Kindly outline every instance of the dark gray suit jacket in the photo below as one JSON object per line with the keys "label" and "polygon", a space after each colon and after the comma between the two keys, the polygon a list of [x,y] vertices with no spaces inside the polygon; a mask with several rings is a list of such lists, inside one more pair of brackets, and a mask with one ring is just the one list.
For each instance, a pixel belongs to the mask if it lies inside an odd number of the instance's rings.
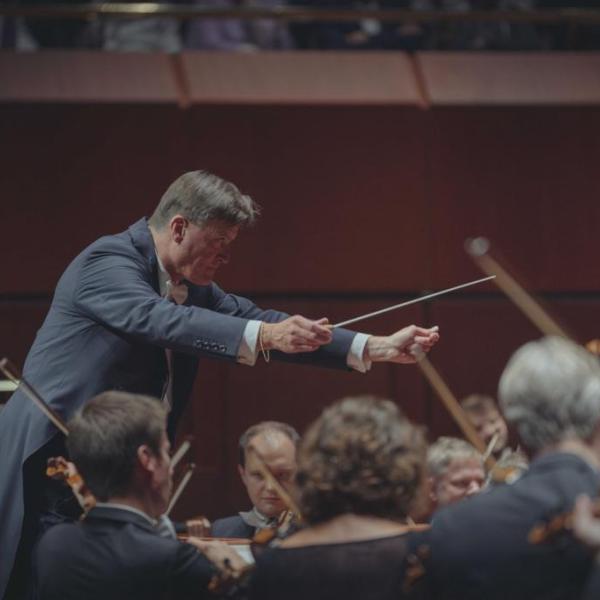
{"label": "dark gray suit jacket", "polygon": [[[167,371],[164,348],[173,349],[173,369],[172,410],[169,417],[170,437],[192,391],[199,355],[236,361],[243,333],[249,319],[277,322],[287,317],[285,313],[261,310],[248,299],[226,293],[215,284],[200,287],[188,283],[189,294],[185,305],[176,305],[160,296],[156,256],[152,238],[145,219],[141,219],[122,233],[101,238],[92,244],[73,260],[59,280],[49,312],[26,359],[23,374],[64,419],[69,419],[77,409],[96,394],[111,389],[161,396]],[[35,503],[44,475],[37,463],[42,464],[44,456],[38,456],[34,471],[24,482],[23,471],[26,461],[40,448],[41,453],[58,431],[21,391],[16,391],[0,414],[0,590],[2,596],[14,561],[25,513],[27,518],[36,510]],[[336,328],[332,343],[314,353],[290,356],[272,353],[277,358],[346,369],[346,357],[355,333]]]}
{"label": "dark gray suit jacket", "polygon": [[538,522],[547,522],[551,517],[570,510],[579,494],[597,495],[600,484],[599,473],[579,457],[565,453],[552,453],[535,460],[520,479],[509,485],[501,485],[441,510],[433,516],[432,529],[423,536],[431,551],[431,560],[426,569],[434,591],[434,598],[458,600],[574,600],[579,598],[592,564],[591,553],[569,534],[560,535],[545,545],[533,545],[528,542],[528,533]]}
{"label": "dark gray suit jacket", "polygon": [[207,586],[214,572],[208,560],[191,546],[174,539],[161,538],[143,516],[128,511],[106,507],[97,507],[92,509],[82,522],[57,525],[43,535],[35,551],[35,595],[40,600],[160,600],[168,598],[190,598],[201,599],[208,596]]}
{"label": "dark gray suit jacket", "polygon": [[212,537],[239,538],[251,539],[254,535],[257,529],[245,523],[243,519],[238,514],[220,519],[214,521],[211,528],[211,533]]}

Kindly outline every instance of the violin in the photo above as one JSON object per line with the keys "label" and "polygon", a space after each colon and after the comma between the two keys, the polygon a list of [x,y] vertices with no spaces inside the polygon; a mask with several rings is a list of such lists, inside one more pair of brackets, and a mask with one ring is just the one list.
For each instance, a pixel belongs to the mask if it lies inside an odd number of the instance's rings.
{"label": "violin", "polygon": [[[52,479],[62,481],[69,486],[83,511],[83,516],[96,505],[96,500],[79,473],[74,463],[68,461],[62,456],[48,458],[46,475]],[[26,380],[13,363],[4,357],[0,362],[0,370],[24,392],[48,418],[65,436],[69,435],[68,427],[60,416],[41,396],[30,383]],[[184,475],[172,497],[166,515],[172,510],[188,482],[195,468],[194,463],[188,465]],[[171,463],[173,469],[191,447],[191,437],[188,436],[183,442],[173,456]],[[203,525],[206,532],[210,530],[210,523],[202,516],[204,520]],[[198,523],[193,523],[198,532]]]}
{"label": "violin", "polygon": [[[575,509],[555,515],[547,521],[536,524],[530,531],[528,535],[528,540],[530,544],[537,545],[552,542],[559,534],[572,532],[574,528],[575,516]],[[592,513],[595,518],[600,517],[600,499],[592,500]]]}
{"label": "violin", "polygon": [[[86,485],[73,463],[68,461],[63,456],[49,458],[45,474],[52,479],[62,481],[69,486],[83,511],[84,516],[96,503],[96,499]],[[0,361],[0,370],[23,391],[64,435],[68,436],[68,429],[66,424],[63,420],[46,402],[35,389],[23,376],[18,370],[6,357]]]}
{"label": "violin", "polygon": [[258,529],[252,539],[252,546],[266,546],[277,540],[282,540],[298,530],[301,526],[301,522],[296,513],[289,509],[285,509],[279,516],[275,525]]}
{"label": "violin", "polygon": [[76,498],[83,511],[84,516],[88,511],[96,505],[96,500],[93,494],[86,485],[82,477],[78,472],[74,463],[67,461],[63,456],[53,457],[48,459],[46,471],[46,475],[54,480],[62,481],[67,484]]}

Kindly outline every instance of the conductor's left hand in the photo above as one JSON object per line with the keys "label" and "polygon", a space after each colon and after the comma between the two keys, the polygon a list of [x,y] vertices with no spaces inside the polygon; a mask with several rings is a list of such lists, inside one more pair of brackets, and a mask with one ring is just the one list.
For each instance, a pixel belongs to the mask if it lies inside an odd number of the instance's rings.
{"label": "conductor's left hand", "polygon": [[372,336],[368,339],[365,349],[365,359],[376,362],[415,363],[436,344],[439,339],[438,327],[426,328],[410,325],[388,336]]}

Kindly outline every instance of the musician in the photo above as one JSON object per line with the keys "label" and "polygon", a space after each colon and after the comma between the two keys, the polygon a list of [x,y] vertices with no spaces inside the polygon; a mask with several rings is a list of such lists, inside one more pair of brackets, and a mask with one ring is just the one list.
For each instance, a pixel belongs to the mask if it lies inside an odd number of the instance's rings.
{"label": "musician", "polygon": [[469,443],[461,439],[443,436],[430,446],[427,455],[427,469],[429,480],[429,494],[432,506],[432,511],[454,503],[478,493],[482,489],[486,477],[482,455]]}
{"label": "musician", "polygon": [[462,399],[460,403],[465,412],[479,436],[487,447],[496,436],[496,441],[492,449],[492,456],[498,459],[507,447],[508,441],[508,429],[506,423],[499,410],[495,401],[491,396],[483,394],[472,394]]}
{"label": "musician", "polygon": [[508,422],[514,425],[523,445],[534,458],[529,469],[515,483],[499,486],[437,512],[428,535],[432,559],[427,568],[437,598],[503,600],[567,599],[578,598],[592,563],[591,554],[571,538],[564,538],[544,546],[529,544],[528,534],[535,525],[572,508],[578,494],[596,494],[600,485],[600,366],[595,358],[583,348],[561,338],[548,337],[526,344],[513,355],[502,375],[499,388],[501,410]]}
{"label": "musician", "polygon": [[267,550],[258,556],[249,598],[264,600],[278,599],[294,600],[307,598],[357,600],[404,599],[406,558],[411,549],[406,527],[403,523],[412,507],[424,477],[425,445],[422,433],[404,418],[393,402],[370,397],[346,398],[326,409],[304,436],[299,446],[297,484],[300,507],[306,527],[287,538],[276,548]]}
{"label": "musician", "polygon": [[167,410],[154,398],[115,391],[102,393],[86,404],[68,424],[69,434],[67,445],[70,456],[97,501],[81,522],[59,524],[49,529],[42,537],[36,549],[36,577],[37,597],[41,600],[136,600],[162,599],[169,593],[178,598],[203,598],[214,571],[207,560],[188,544],[181,543],[174,537],[167,539],[158,532],[159,517],[165,512],[173,485],[166,425]]}
{"label": "musician", "polygon": [[287,424],[274,421],[265,421],[252,426],[243,433],[239,441],[239,461],[238,470],[252,504],[251,510],[233,516],[216,520],[212,527],[212,535],[216,537],[229,537],[252,538],[257,530],[276,526],[278,518],[286,507],[269,480],[265,479],[258,465],[259,458],[253,453],[247,451],[251,445],[277,481],[289,492],[296,474],[296,447],[300,438],[295,429]]}
{"label": "musician", "polygon": [[[412,326],[385,337],[364,335],[338,328],[331,332],[324,319],[314,320],[259,308],[247,299],[226,293],[212,281],[219,268],[230,260],[231,247],[241,228],[253,224],[258,213],[255,203],[232,184],[212,174],[200,171],[183,174],[168,188],[150,219],[141,219],[124,232],[98,239],[73,260],[59,280],[50,310],[25,361],[24,375],[46,400],[66,420],[91,397],[109,388],[160,397],[169,408],[168,432],[171,438],[192,390],[200,355],[253,365],[259,353],[273,352],[273,357],[338,368],[366,371],[373,361],[414,362],[416,352],[429,349],[438,339],[437,331]],[[47,456],[63,453],[62,440],[43,414],[17,390],[0,415],[0,453],[6,462],[0,473],[0,597],[4,591],[11,568],[15,565],[9,597],[21,598],[28,577],[30,548],[40,529],[40,519],[50,523],[63,518],[65,498],[58,492],[50,493],[43,472]]]}

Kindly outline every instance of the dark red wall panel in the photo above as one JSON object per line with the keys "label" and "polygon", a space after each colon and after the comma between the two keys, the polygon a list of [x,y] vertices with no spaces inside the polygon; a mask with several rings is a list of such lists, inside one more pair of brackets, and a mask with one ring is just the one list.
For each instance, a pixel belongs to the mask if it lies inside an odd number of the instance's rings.
{"label": "dark red wall panel", "polygon": [[[483,275],[463,250],[464,239],[475,234],[491,238],[493,251],[531,289],[543,292],[551,309],[581,342],[600,336],[597,326],[600,300],[596,263],[597,225],[600,220],[600,108],[596,106],[478,106],[470,87],[467,105],[449,107],[434,96],[430,111],[403,104],[301,104],[199,104],[180,111],[173,100],[142,103],[0,104],[0,154],[2,178],[0,255],[4,258],[0,290],[0,352],[21,364],[45,313],[57,279],[71,258],[100,235],[119,231],[141,216],[150,214],[167,185],[183,171],[205,168],[232,180],[261,204],[264,212],[256,228],[241,235],[234,248],[232,262],[220,273],[219,282],[227,289],[256,297],[260,304],[336,321]],[[203,360],[194,396],[180,431],[197,437],[191,458],[199,468],[177,511],[181,515],[204,512],[213,517],[245,507],[244,495],[235,471],[237,437],[248,425],[265,418],[287,420],[302,430],[331,401],[347,394],[370,392],[394,398],[412,419],[427,425],[433,437],[456,429],[416,367],[378,365],[366,376],[272,363],[251,368]],[[492,284],[487,285],[356,326],[361,330],[385,334],[413,321],[441,327],[442,340],[430,357],[459,397],[473,391],[494,393],[505,362],[518,345],[540,334]]]}

